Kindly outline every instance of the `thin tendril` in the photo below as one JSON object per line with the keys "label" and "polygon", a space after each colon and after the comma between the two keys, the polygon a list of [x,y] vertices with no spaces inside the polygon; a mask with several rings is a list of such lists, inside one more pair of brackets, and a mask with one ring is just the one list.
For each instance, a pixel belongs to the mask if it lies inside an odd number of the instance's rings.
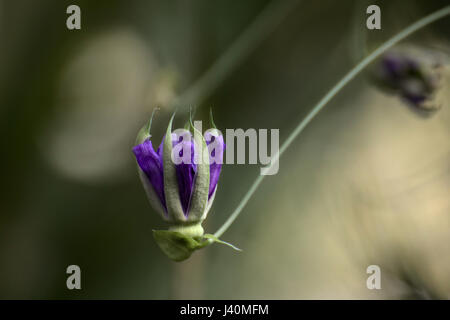
{"label": "thin tendril", "polygon": [[[279,151],[275,156],[271,164],[267,169],[268,171],[279,159],[279,158],[295,139],[311,121],[336,94],[346,85],[360,72],[384,52],[411,34],[427,25],[440,19],[450,14],[450,6],[447,6],[421,19],[409,26],[393,37],[388,40],[366,57],[345,75],[312,109],[308,115],[302,120],[282,145]],[[214,234],[218,239],[233,223],[263,180],[265,176],[259,175],[234,211],[220,228]]]}

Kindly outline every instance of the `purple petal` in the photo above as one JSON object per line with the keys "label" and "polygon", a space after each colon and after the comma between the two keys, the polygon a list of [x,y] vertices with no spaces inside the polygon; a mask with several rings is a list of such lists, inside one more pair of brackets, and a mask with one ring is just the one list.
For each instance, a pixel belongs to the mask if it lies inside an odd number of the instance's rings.
{"label": "purple petal", "polygon": [[164,188],[163,170],[162,161],[162,157],[159,153],[161,146],[158,149],[158,153],[154,151],[154,149],[150,140],[147,140],[142,143],[132,148],[135,155],[138,164],[142,171],[145,173],[154,189],[161,202],[162,206],[167,210],[165,199]]}
{"label": "purple petal", "polygon": [[419,65],[413,60],[407,56],[394,53],[388,53],[383,56],[381,66],[381,71],[380,75],[386,83],[396,89],[399,87],[399,83],[405,79],[417,77],[417,75],[420,71]]}
{"label": "purple petal", "polygon": [[212,135],[210,132],[206,132],[205,135],[206,142],[208,146],[212,143],[217,139],[215,147],[210,154],[210,175],[209,194],[208,199],[210,199],[216,188],[219,178],[222,166],[223,158],[223,152],[225,148],[224,140],[222,135],[216,136]]}
{"label": "purple petal", "polygon": [[402,76],[405,70],[406,65],[404,59],[396,55],[392,54],[386,54],[383,58],[383,66],[385,69],[388,75],[391,79],[394,78],[398,78]]}
{"label": "purple petal", "polygon": [[404,99],[405,99],[411,104],[415,106],[417,106],[424,102],[426,100],[426,96],[424,94],[420,94],[412,92],[404,92],[402,95]]}
{"label": "purple petal", "polygon": [[184,161],[180,164],[175,165],[176,169],[179,191],[180,199],[183,210],[186,216],[188,216],[191,198],[193,190],[195,175],[197,171],[197,167],[194,161],[195,150],[194,146],[194,142],[190,134],[190,140],[187,141],[182,138],[182,136],[178,137],[173,133],[173,146],[179,145],[181,143],[182,147],[178,156],[183,157],[183,150],[191,150],[191,154],[190,161]]}

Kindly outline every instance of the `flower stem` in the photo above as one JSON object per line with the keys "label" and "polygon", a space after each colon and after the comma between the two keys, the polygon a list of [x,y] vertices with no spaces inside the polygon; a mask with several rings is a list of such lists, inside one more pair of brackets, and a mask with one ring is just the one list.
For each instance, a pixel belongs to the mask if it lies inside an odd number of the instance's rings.
{"label": "flower stem", "polygon": [[[294,140],[324,107],[336,94],[367,66],[383,53],[390,48],[402,40],[416,31],[450,14],[450,5],[440,9],[431,14],[422,18],[409,26],[385,42],[379,47],[367,56],[353,68],[318,102],[309,113],[290,134],[275,156],[268,170],[276,163],[287,148],[291,145]],[[219,238],[231,225],[239,215],[265,177],[264,175],[259,175],[234,211],[220,228],[214,234],[215,237]]]}

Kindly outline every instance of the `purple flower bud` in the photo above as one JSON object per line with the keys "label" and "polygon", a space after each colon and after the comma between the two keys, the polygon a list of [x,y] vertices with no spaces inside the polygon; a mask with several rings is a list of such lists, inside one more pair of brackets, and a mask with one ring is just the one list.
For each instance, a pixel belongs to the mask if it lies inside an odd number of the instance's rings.
{"label": "purple flower bud", "polygon": [[[202,136],[206,148],[214,143],[214,147],[209,154],[209,172],[199,170],[199,164],[195,160],[199,153],[202,146],[196,142],[193,135],[187,130],[181,130],[182,134],[170,133],[172,144],[172,152],[176,152],[181,162],[177,163],[164,160],[165,136],[157,150],[155,150],[149,135],[140,143],[132,148],[139,167],[139,171],[150,202],[155,209],[160,212],[164,219],[176,225],[198,223],[205,219],[213,201],[222,166],[223,152],[225,147],[223,135],[214,135],[209,132],[205,134],[206,142]],[[192,201],[202,201],[202,193],[195,187],[201,188],[201,184],[195,184],[196,180],[207,178],[204,200],[208,202],[203,206],[193,205]],[[175,167],[176,185],[167,185],[168,179],[165,179],[165,166],[171,166]],[[176,210],[170,208],[181,208],[183,214],[177,214]],[[186,158],[183,153],[190,151],[190,157]],[[168,203],[174,199],[180,203]],[[196,211],[200,206],[201,212]]]}
{"label": "purple flower bud", "polygon": [[417,110],[426,111],[432,111],[438,109],[432,100],[439,84],[439,75],[437,71],[436,65],[431,65],[416,53],[414,54],[405,50],[393,50],[384,54],[375,65],[374,72],[375,80],[379,86],[389,92],[399,95],[409,105]]}

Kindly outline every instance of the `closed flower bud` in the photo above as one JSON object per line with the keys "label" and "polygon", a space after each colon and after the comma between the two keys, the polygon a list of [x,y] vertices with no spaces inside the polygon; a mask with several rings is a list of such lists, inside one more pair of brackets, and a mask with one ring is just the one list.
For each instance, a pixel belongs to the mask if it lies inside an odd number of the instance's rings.
{"label": "closed flower bud", "polygon": [[374,74],[376,82],[385,91],[399,95],[406,103],[416,111],[426,114],[430,112],[435,111],[440,108],[440,102],[436,100],[436,92],[441,88],[441,74],[444,69],[445,61],[435,54],[431,54],[420,49],[407,47],[386,52],[374,66]]}
{"label": "closed flower bud", "polygon": [[[171,258],[176,261],[183,260],[190,256],[192,251],[207,245],[213,240],[210,235],[205,235],[201,223],[206,217],[213,203],[222,166],[223,152],[225,146],[223,137],[217,129],[211,129],[207,131],[204,138],[201,132],[191,125],[194,135],[188,129],[172,131],[173,116],[169,123],[166,133],[159,147],[155,150],[150,136],[151,119],[148,126],[144,127],[138,135],[137,144],[133,149],[137,162],[139,174],[150,203],[155,210],[170,224],[169,230],[154,230],[154,236],[163,251]],[[214,144],[214,149],[209,147]]]}

